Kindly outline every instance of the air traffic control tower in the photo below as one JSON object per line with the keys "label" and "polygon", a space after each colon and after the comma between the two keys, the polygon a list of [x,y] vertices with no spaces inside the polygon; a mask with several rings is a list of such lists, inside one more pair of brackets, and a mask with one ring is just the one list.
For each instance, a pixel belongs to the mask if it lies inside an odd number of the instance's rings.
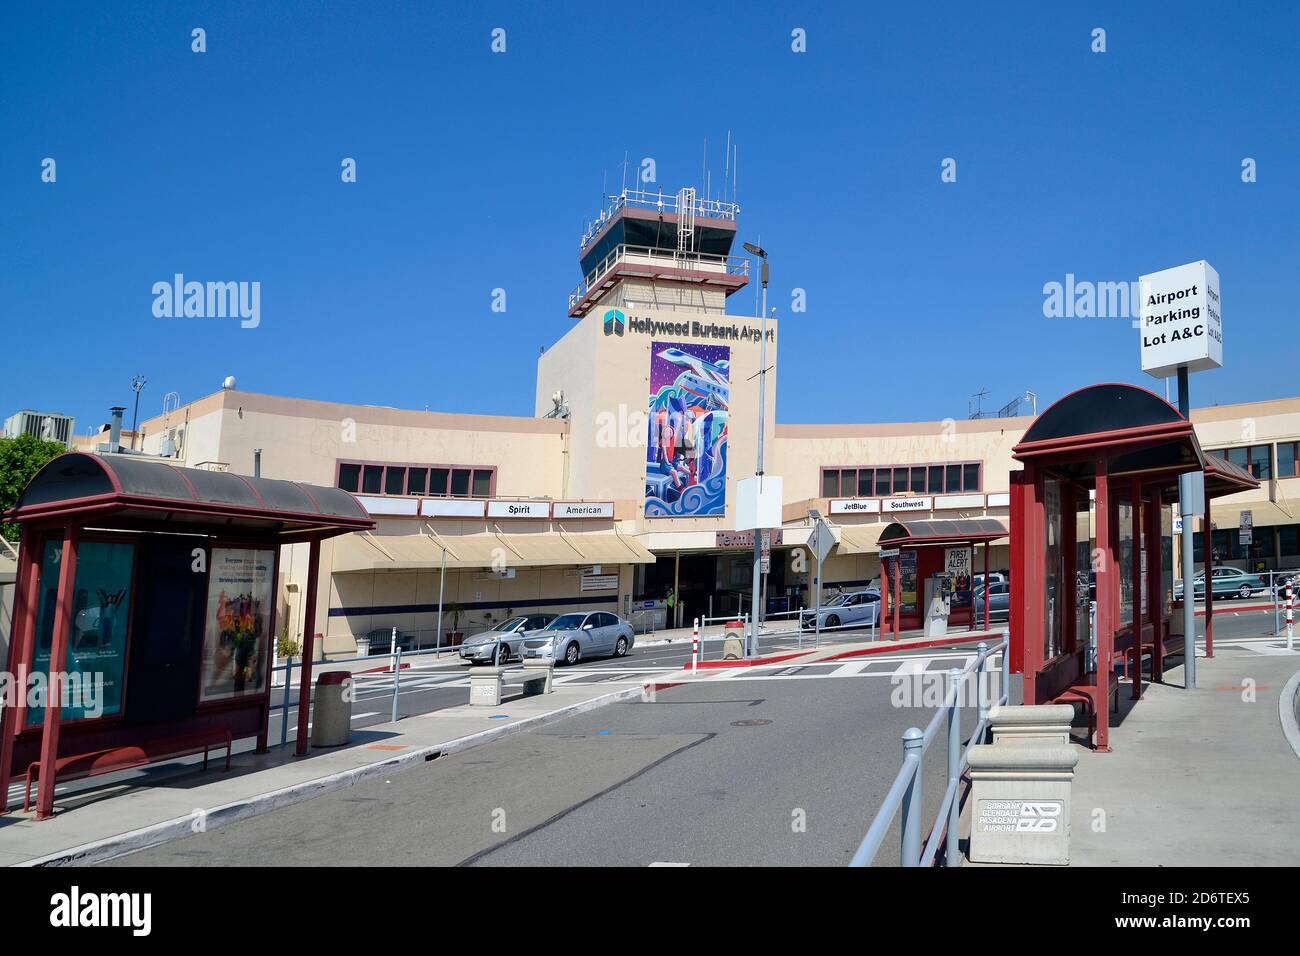
{"label": "air traffic control tower", "polygon": [[[728,311],[728,299],[749,284],[753,260],[731,254],[736,241],[738,205],[722,199],[704,198],[692,187],[670,195],[629,189],[612,198],[585,229],[580,242],[581,283],[568,295],[567,309],[575,324],[539,358],[535,413],[568,418],[564,495],[576,499],[613,500],[615,518],[633,521],[638,533],[650,533],[664,548],[713,546],[715,533],[734,530],[736,481],[754,472],[758,434],[758,383],[761,325],[751,309]],[[778,323],[769,319],[767,330],[766,442],[774,439]]]}
{"label": "air traffic control tower", "polygon": [[699,197],[692,186],[673,195],[625,190],[600,212],[599,218],[589,225],[579,245],[583,279],[569,296],[569,316],[580,319],[596,306],[723,314],[727,298],[748,283],[749,259],[730,255],[736,232],[737,203]]}

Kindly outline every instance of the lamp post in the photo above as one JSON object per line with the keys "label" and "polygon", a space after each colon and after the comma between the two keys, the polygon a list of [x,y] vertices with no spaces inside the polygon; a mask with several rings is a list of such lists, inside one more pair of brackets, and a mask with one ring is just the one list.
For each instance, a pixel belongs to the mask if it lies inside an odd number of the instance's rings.
{"label": "lamp post", "polygon": [[[744,247],[749,253],[762,259],[761,281],[760,358],[758,397],[758,426],[756,474],[760,490],[762,485],[764,449],[765,404],[767,293],[769,277],[769,266],[766,250],[754,244],[745,241]],[[751,640],[747,648],[747,657],[756,656],[758,651],[758,631],[763,615],[761,570],[763,528],[754,528],[753,586]]]}
{"label": "lamp post", "polygon": [[136,437],[138,433],[138,410],[140,394],[147,383],[147,380],[143,374],[138,374],[132,380],[131,387],[135,394],[133,419],[131,449],[135,450]]}

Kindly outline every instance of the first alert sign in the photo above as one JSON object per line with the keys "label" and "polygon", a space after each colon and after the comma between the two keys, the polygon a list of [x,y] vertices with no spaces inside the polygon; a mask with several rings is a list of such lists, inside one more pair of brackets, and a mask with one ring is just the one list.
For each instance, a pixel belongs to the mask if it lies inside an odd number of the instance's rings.
{"label": "first alert sign", "polygon": [[1168,377],[1184,366],[1191,372],[1222,367],[1222,331],[1218,273],[1206,262],[1202,260],[1140,277],[1141,303],[1140,318],[1142,370],[1157,378]]}

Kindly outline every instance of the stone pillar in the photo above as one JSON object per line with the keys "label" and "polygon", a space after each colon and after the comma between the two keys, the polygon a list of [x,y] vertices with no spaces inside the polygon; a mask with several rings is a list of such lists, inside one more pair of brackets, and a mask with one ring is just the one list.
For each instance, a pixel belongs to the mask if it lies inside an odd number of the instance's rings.
{"label": "stone pillar", "polygon": [[970,748],[970,773],[973,785],[970,850],[970,860],[975,863],[1039,865],[1069,865],[1070,805],[1071,786],[1078,755],[1072,746],[1027,740],[1011,743],[1004,743]]}
{"label": "stone pillar", "polygon": [[1017,744],[1027,742],[1041,744],[1069,745],[1069,732],[1074,716],[1074,707],[1068,704],[1055,705],[995,706],[990,712],[989,718],[993,744],[1006,743]]}

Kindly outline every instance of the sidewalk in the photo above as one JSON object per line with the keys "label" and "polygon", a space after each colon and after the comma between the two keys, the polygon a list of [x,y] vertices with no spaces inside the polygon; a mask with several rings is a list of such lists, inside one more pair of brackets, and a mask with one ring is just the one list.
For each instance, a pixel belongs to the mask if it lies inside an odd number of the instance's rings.
{"label": "sidewalk", "polygon": [[[1081,747],[1073,785],[1070,858],[1075,866],[1225,866],[1296,865],[1300,857],[1300,759],[1286,735],[1279,706],[1284,688],[1300,668],[1300,654],[1271,649],[1222,648],[1213,659],[1197,658],[1197,690],[1182,690],[1182,666],[1167,671],[1165,685],[1144,685],[1144,700],[1133,704],[1128,683],[1121,685],[1121,713],[1111,732],[1112,753],[1098,754]],[[1243,700],[1243,683],[1253,681],[1254,701]]]}
{"label": "sidewalk", "polygon": [[[293,757],[292,744],[265,754],[235,753],[230,772],[221,772],[222,759],[213,759],[213,769],[163,776],[154,784],[106,787],[57,797],[55,819],[40,822],[18,810],[0,817],[0,866],[88,864],[299,802],[371,778],[565,718],[604,705],[642,696],[643,682],[608,682],[595,685],[557,685],[552,694],[508,699],[499,708],[463,705],[355,731],[346,747],[313,750],[304,758]],[[673,675],[673,684],[690,678]]]}

